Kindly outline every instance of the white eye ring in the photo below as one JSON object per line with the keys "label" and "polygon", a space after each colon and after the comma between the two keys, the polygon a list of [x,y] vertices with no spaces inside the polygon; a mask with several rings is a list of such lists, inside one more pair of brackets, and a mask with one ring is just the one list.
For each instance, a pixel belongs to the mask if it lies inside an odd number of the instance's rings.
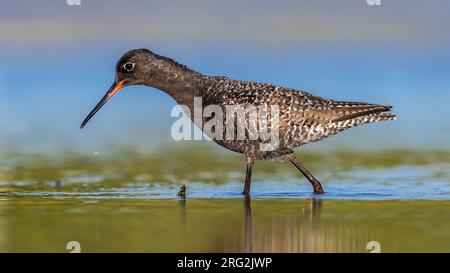
{"label": "white eye ring", "polygon": [[131,72],[134,68],[135,64],[130,62],[128,63],[127,63],[123,65],[123,69],[128,72]]}

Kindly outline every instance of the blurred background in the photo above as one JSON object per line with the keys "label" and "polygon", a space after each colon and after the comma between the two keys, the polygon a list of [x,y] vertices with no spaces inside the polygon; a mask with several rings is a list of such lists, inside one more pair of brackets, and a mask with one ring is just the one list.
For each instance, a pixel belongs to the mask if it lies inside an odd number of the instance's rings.
{"label": "blurred background", "polygon": [[[74,240],[80,243],[83,252],[117,251],[314,252],[367,252],[366,242],[379,241],[383,252],[450,252],[450,220],[442,215],[450,215],[450,124],[449,120],[450,82],[450,2],[445,0],[381,0],[382,6],[369,6],[366,0],[202,1],[80,0],[81,5],[68,5],[66,0],[1,1],[0,12],[0,252],[67,252],[66,243]],[[310,185],[291,164],[258,162],[255,166],[250,200],[243,200],[244,158],[212,143],[176,142],[171,137],[173,100],[161,91],[136,85],[123,89],[80,131],[80,123],[113,83],[115,63],[127,50],[145,48],[174,59],[202,73],[270,83],[312,92],[317,95],[345,101],[364,101],[394,106],[398,120],[362,126],[298,149],[299,160],[323,183],[326,193],[320,196],[314,195]],[[187,199],[179,198],[176,193],[183,183],[187,188]]]}
{"label": "blurred background", "polygon": [[311,144],[306,149],[330,149],[351,147],[356,149],[403,148],[426,149],[430,148],[447,149],[450,130],[448,102],[450,98],[450,38],[448,34],[450,3],[444,0],[383,0],[381,6],[369,6],[365,0],[329,1],[155,1],[81,0],[81,6],[69,6],[65,0],[17,1],[2,1],[0,12],[0,152],[40,153],[54,153],[72,151],[86,154],[122,146],[139,150],[149,149],[162,143],[173,143],[169,130],[174,119],[169,116],[175,102],[159,90],[146,87],[127,87],[111,100],[83,131],[79,129],[81,121],[104,94],[113,81],[115,63],[125,51],[135,48],[148,48],[156,53],[170,57],[203,73],[277,84],[311,92],[317,95],[340,100],[364,101],[392,105],[398,116],[397,121],[374,124],[347,131],[323,142]]}

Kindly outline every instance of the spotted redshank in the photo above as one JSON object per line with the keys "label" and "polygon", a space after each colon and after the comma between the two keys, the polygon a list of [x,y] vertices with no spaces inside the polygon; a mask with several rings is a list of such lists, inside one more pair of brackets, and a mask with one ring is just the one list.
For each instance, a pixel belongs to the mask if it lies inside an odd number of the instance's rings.
{"label": "spotted redshank", "polygon": [[261,148],[264,143],[260,138],[254,139],[247,138],[242,139],[212,138],[216,143],[228,149],[245,155],[247,164],[243,194],[249,195],[253,165],[256,160],[273,159],[290,162],[307,178],[312,185],[315,193],[325,193],[320,183],[295,157],[293,148],[312,142],[320,140],[349,128],[368,123],[395,119],[395,114],[390,112],[391,106],[359,102],[337,101],[316,96],[306,92],[294,89],[263,83],[236,80],[226,77],[205,75],[191,69],[169,58],[158,55],[146,49],[136,49],[125,53],[116,64],[115,81],[111,87],[82,123],[81,129],[114,94],[125,86],[134,85],[144,85],[159,89],[171,96],[178,104],[187,106],[190,111],[189,117],[203,130],[200,124],[204,124],[212,117],[202,117],[201,123],[194,119],[194,98],[202,98],[203,107],[211,105],[216,105],[223,108],[230,105],[241,105],[245,108],[262,105],[277,106],[279,111],[277,127],[279,139],[277,145],[273,149]]}

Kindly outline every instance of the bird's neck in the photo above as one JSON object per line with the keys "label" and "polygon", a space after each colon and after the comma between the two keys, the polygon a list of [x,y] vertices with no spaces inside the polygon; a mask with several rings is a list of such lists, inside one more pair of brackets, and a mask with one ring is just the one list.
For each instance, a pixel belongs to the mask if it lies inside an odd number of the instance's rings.
{"label": "bird's neck", "polygon": [[199,83],[202,77],[200,73],[185,67],[182,67],[177,64],[165,64],[159,71],[152,75],[152,81],[149,85],[153,87],[157,88],[163,91],[169,95],[179,104],[188,106],[192,110],[194,103],[194,99],[198,94]]}

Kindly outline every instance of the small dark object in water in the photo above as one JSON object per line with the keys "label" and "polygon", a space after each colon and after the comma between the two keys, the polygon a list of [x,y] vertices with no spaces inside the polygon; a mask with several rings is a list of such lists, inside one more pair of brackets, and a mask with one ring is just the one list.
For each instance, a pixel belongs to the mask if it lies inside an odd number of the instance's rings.
{"label": "small dark object in water", "polygon": [[55,182],[54,180],[54,187],[61,187],[62,186],[62,182],[60,180],[56,180]]}
{"label": "small dark object in water", "polygon": [[187,198],[186,197],[186,185],[182,184],[184,185],[181,185],[177,194],[177,196],[178,196],[183,199]]}
{"label": "small dark object in water", "polygon": [[[338,101],[320,97],[304,91],[263,83],[236,80],[225,77],[204,75],[170,59],[156,54],[147,49],[136,49],[128,52],[121,57],[116,66],[114,83],[101,100],[88,115],[80,126],[82,128],[113,95],[123,87],[131,85],[144,85],[160,89],[172,97],[178,104],[186,106],[190,112],[190,118],[206,133],[203,124],[208,121],[208,117],[202,117],[198,120],[194,119],[194,98],[201,98],[203,108],[210,106],[218,106],[223,109],[229,106],[242,105],[244,109],[267,106],[278,108],[280,113],[276,127],[279,132],[278,145],[268,150],[260,147],[266,144],[261,138],[255,139],[219,139],[209,135],[216,143],[228,149],[245,155],[247,164],[246,176],[243,194],[249,195],[251,178],[254,162],[258,160],[277,159],[283,161],[291,162],[311,183],[315,193],[325,193],[320,183],[295,157],[293,148],[313,142],[318,141],[347,129],[364,124],[395,119],[395,114],[391,113],[391,106],[361,102]],[[246,127],[248,121],[244,119],[244,123],[234,127],[242,126]]]}

